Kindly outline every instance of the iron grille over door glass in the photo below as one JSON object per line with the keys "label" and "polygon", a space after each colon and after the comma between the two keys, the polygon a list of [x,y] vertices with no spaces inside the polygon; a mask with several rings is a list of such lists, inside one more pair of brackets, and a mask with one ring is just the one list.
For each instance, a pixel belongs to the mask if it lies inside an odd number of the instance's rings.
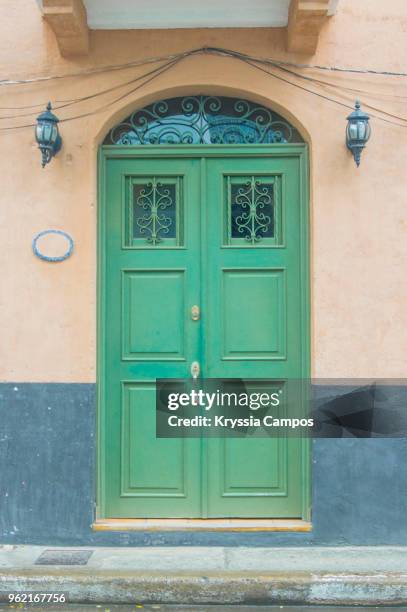
{"label": "iron grille over door glass", "polygon": [[176,207],[175,188],[175,184],[164,184],[158,181],[154,177],[151,182],[145,185],[134,185],[134,205],[133,236],[135,239],[145,237],[148,242],[154,245],[163,241],[164,237],[176,238],[176,226],[175,211]]}
{"label": "iron grille over door glass", "polygon": [[234,175],[224,175],[224,206],[224,246],[251,246],[279,246],[283,245],[282,200],[282,191],[281,186],[282,178],[280,174]]}
{"label": "iron grille over door glass", "polygon": [[273,188],[273,185],[262,183],[253,176],[250,180],[243,184],[231,184],[231,237],[234,238],[244,237],[247,242],[254,244],[259,241],[264,237],[274,238]]}
{"label": "iron grille over door glass", "polygon": [[273,111],[250,101],[227,97],[201,96],[178,97],[159,101],[135,112],[111,130],[104,141],[104,145],[156,145],[233,144],[304,143],[300,133],[282,117]]}
{"label": "iron grille over door glass", "polygon": [[183,178],[179,176],[139,176],[127,176],[126,187],[126,212],[124,221],[125,227],[125,247],[136,248],[144,248],[148,246],[159,247],[173,247],[182,246],[183,242]]}

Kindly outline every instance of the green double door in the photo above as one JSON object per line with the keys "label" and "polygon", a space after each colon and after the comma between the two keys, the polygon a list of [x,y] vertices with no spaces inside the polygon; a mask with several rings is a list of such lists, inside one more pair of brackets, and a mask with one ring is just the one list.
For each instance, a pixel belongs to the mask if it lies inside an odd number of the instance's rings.
{"label": "green double door", "polygon": [[156,378],[191,378],[191,365],[199,366],[201,377],[250,379],[273,379],[280,384],[306,374],[306,291],[304,287],[304,219],[302,185],[304,174],[302,146],[282,156],[258,147],[250,156],[243,147],[202,148],[188,156],[179,150],[115,155],[111,149],[104,152],[104,170],[101,245],[102,268],[101,365],[101,512],[104,518],[241,517],[301,518],[304,512],[306,460],[301,439],[276,437],[156,439],[155,384]]}

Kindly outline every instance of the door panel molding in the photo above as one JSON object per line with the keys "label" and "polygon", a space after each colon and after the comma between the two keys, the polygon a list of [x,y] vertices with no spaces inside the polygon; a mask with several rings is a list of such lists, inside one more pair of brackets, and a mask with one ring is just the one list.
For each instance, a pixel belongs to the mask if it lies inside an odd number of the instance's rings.
{"label": "door panel molding", "polygon": [[[142,443],[143,435],[156,432],[149,432],[144,429],[145,421],[137,419],[139,407],[137,400],[132,404],[132,394],[147,393],[153,396],[147,404],[151,403],[150,409],[155,413],[155,380],[149,381],[144,380],[140,381],[134,380],[132,381],[122,381],[121,412],[121,457],[122,465],[121,496],[125,497],[150,498],[156,497],[173,498],[185,498],[186,462],[186,447],[183,439],[165,440],[160,449],[158,445],[147,448]],[[153,471],[154,464],[151,458],[156,452],[165,453],[165,464],[166,473]],[[141,461],[145,462],[142,473],[134,474],[126,468],[132,465],[140,466]],[[137,448],[131,448],[130,442],[138,439],[140,443]],[[143,453],[144,457],[133,457],[133,461],[129,461],[130,455],[134,455],[137,450],[139,454]],[[173,485],[168,487],[168,479],[173,479]],[[166,486],[160,479],[167,478]],[[143,482],[143,478],[148,479],[149,483]],[[143,403],[143,410],[145,410],[146,402]]]}
{"label": "door panel molding", "polygon": [[[264,268],[237,267],[235,268],[222,268],[221,295],[221,306],[224,318],[223,325],[223,341],[221,351],[221,359],[226,361],[257,360],[285,360],[287,356],[286,352],[287,334],[286,311],[286,269],[274,267]],[[257,287],[257,300],[261,291],[260,281],[272,281],[273,287],[267,286],[262,297],[267,299],[267,309],[262,312],[257,309],[256,328],[259,322],[259,317],[265,317],[262,333],[256,338],[255,331],[249,327],[253,320],[251,316],[239,318],[242,312],[247,312],[250,307],[254,291]],[[242,282],[249,281],[253,286],[238,288],[235,284],[239,276]],[[255,350],[254,342],[262,343],[261,347]],[[238,344],[233,350],[233,341],[240,343],[240,350]],[[253,346],[243,347],[244,340]],[[272,314],[276,310],[276,319],[272,320]],[[252,282],[257,280],[257,286]],[[264,345],[268,340],[269,346]],[[232,315],[235,310],[237,316]],[[247,289],[252,292],[249,295]]]}
{"label": "door panel molding", "polygon": [[[184,317],[186,306],[186,292],[187,272],[185,268],[134,268],[132,269],[122,269],[122,319],[121,324],[122,346],[122,360],[129,361],[186,361]],[[164,313],[162,303],[154,299],[165,286],[171,289],[167,294]],[[140,319],[131,316],[132,311],[140,313]],[[144,342],[148,341],[149,345],[143,346],[142,336],[147,332]],[[155,328],[146,330],[146,320]],[[139,326],[143,328],[138,334]],[[163,345],[161,350],[159,344]]]}

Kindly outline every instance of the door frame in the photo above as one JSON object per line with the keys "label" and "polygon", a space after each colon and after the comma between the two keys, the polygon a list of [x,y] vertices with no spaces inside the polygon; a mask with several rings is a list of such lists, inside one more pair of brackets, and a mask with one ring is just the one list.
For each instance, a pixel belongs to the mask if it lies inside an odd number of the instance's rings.
{"label": "door frame", "polygon": [[[201,158],[204,164],[206,158],[227,157],[291,157],[298,158],[300,170],[299,182],[300,186],[300,257],[301,291],[303,298],[300,307],[302,372],[300,377],[305,379],[310,377],[310,215],[309,192],[309,167],[308,144],[295,144],[231,145],[142,145],[135,146],[121,145],[103,145],[99,147],[98,154],[97,257],[97,394],[96,420],[97,434],[96,438],[97,472],[95,499],[95,520],[103,520],[105,516],[104,496],[105,492],[105,426],[106,408],[104,398],[105,364],[105,320],[106,312],[105,295],[103,291],[106,275],[105,245],[106,227],[106,165],[109,159],[142,158]],[[311,521],[311,439],[305,436],[302,440],[302,521]]]}

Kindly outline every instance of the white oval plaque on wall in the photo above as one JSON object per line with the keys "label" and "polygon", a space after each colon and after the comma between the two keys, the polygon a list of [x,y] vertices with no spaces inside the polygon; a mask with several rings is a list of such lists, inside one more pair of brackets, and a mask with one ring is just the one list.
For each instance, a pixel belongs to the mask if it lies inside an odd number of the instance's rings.
{"label": "white oval plaque on wall", "polygon": [[69,234],[61,230],[49,229],[38,233],[34,238],[32,244],[33,251],[36,256],[45,261],[52,262],[60,262],[69,258],[73,252],[74,244],[73,240]]}

